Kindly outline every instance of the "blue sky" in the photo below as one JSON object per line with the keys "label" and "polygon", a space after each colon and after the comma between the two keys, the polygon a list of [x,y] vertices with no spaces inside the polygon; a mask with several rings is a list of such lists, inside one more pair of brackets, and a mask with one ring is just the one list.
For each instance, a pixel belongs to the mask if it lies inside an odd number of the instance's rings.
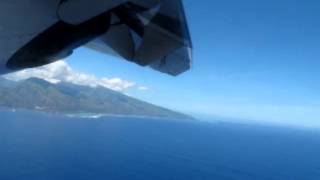
{"label": "blue sky", "polygon": [[284,123],[306,122],[310,124],[320,122],[320,80],[320,13],[319,8],[320,2],[314,1],[292,0],[245,0],[241,1],[233,0],[218,1],[206,0],[199,1],[189,0],[184,1],[194,47],[194,60],[192,69],[178,77],[173,77],[108,56],[81,47],[67,60],[73,69],[95,75],[99,77],[117,77],[149,87],[147,91],[132,90],[127,93],[133,96],[160,105],[177,110],[198,115],[231,117],[242,119],[250,119]]}

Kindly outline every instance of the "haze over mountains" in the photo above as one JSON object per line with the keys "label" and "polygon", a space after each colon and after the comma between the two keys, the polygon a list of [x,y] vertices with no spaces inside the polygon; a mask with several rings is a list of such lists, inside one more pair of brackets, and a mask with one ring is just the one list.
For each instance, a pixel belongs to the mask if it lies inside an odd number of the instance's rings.
{"label": "haze over mountains", "polygon": [[7,108],[17,108],[54,113],[69,114],[84,114],[82,113],[95,114],[137,116],[158,117],[163,118],[186,119],[190,119],[190,116],[144,102],[107,88],[98,86],[94,88],[86,86],[81,86],[63,82],[55,84],[53,84],[44,80],[36,78],[32,78],[16,82],[2,78],[0,80],[0,106]]}

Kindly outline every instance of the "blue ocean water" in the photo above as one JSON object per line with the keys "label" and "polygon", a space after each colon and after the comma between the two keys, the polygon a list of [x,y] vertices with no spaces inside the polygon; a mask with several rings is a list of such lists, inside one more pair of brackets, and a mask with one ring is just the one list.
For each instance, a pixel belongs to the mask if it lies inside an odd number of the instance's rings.
{"label": "blue ocean water", "polygon": [[135,118],[123,118],[107,117],[96,119],[80,119],[29,112],[18,112],[0,111],[0,180],[65,180],[93,180],[118,179],[161,180],[165,179],[184,180],[190,179],[203,180],[223,179],[252,180],[263,179],[296,180],[320,179],[320,134],[314,131],[281,127],[219,123],[211,123],[192,121],[177,121]]}

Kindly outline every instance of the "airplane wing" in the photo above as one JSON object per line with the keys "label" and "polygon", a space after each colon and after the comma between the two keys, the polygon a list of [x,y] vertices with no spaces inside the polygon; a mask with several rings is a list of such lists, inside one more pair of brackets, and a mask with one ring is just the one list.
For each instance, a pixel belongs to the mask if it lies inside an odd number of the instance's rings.
{"label": "airplane wing", "polygon": [[189,69],[191,65],[192,51],[192,45],[182,1],[178,0],[65,0],[12,0],[0,2],[0,47],[0,73],[6,73],[23,69],[44,65],[66,57],[72,54],[73,50],[79,47],[84,46],[107,54],[111,54],[119,56],[128,61],[143,66],[148,66],[156,70],[172,75],[177,75]]}

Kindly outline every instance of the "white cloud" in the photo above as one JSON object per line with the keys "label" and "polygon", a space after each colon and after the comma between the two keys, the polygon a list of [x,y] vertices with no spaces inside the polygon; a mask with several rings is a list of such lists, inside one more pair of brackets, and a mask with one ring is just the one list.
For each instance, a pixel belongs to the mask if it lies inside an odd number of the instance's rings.
{"label": "white cloud", "polygon": [[148,87],[144,86],[140,86],[139,85],[138,90],[143,91],[145,91],[149,89]]}
{"label": "white cloud", "polygon": [[128,89],[132,88],[136,88],[139,90],[147,90],[147,88],[143,86],[138,86],[133,82],[127,81],[117,77],[113,78],[98,78],[93,75],[75,71],[64,61],[57,61],[57,62],[44,66],[36,68],[28,69],[9,74],[4,76],[4,77],[8,79],[17,81],[27,79],[33,77],[39,78],[43,79],[52,83],[67,82],[75,84],[93,87],[102,86],[113,90],[122,92]]}

